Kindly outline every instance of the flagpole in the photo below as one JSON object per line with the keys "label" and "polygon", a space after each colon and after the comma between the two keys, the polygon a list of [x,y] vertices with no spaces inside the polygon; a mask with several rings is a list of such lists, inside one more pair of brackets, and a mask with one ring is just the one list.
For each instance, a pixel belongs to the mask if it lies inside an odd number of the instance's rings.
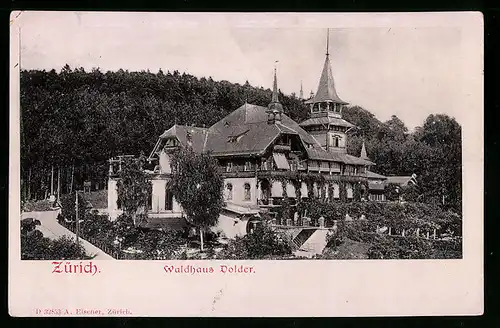
{"label": "flagpole", "polygon": [[327,38],[326,42],[327,40],[326,47],[326,56],[329,56],[329,28],[327,28]]}

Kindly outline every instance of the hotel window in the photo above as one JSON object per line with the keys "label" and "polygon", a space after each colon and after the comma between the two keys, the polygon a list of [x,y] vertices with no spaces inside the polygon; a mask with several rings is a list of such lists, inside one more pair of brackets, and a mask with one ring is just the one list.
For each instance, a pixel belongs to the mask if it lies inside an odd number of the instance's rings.
{"label": "hotel window", "polygon": [[267,161],[268,160],[262,159],[261,166],[261,170],[266,171],[264,170],[268,170],[268,166]]}
{"label": "hotel window", "polygon": [[375,201],[384,201],[385,199],[385,195],[383,194],[370,194],[369,197],[370,200]]}
{"label": "hotel window", "polygon": [[334,137],[334,147],[339,147],[340,141],[341,140],[337,137]]}
{"label": "hotel window", "polygon": [[226,195],[227,200],[232,200],[233,187],[231,183],[229,183],[226,185],[227,193],[227,197]]}
{"label": "hotel window", "polygon": [[352,185],[348,184],[346,188],[347,190],[347,198],[353,198],[353,190]]}
{"label": "hotel window", "polygon": [[324,191],[323,186],[317,185],[317,196],[315,197],[321,198],[323,195]]}
{"label": "hotel window", "polygon": [[246,201],[250,201],[251,199],[251,188],[249,183],[245,183],[244,186],[244,200]]}
{"label": "hotel window", "polygon": [[340,164],[336,162],[332,162],[331,164],[330,162],[331,171],[334,172],[340,172]]}
{"label": "hotel window", "polygon": [[339,186],[338,184],[334,184],[333,187],[333,197],[336,199],[340,198],[340,191]]}
{"label": "hotel window", "polygon": [[152,210],[152,197],[148,197],[147,206],[147,208]]}
{"label": "hotel window", "polygon": [[226,172],[232,172],[233,167],[233,163],[232,162],[228,162],[226,168]]}
{"label": "hotel window", "polygon": [[167,191],[166,190],[165,201],[165,210],[169,210],[169,211],[173,210],[173,194],[171,192]]}
{"label": "hotel window", "polygon": [[324,171],[329,171],[329,163],[325,161],[324,161],[320,163],[321,167],[321,170]]}

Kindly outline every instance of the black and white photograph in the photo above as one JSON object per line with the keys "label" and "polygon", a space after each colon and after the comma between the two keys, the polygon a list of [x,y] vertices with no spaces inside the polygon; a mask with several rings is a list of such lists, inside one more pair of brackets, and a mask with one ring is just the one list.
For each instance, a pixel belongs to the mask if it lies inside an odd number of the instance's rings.
{"label": "black and white photograph", "polygon": [[[45,281],[44,286],[63,286],[81,308],[72,308],[48,287],[33,294],[31,305],[19,303],[30,288],[16,289],[17,311],[37,316],[208,314],[254,315],[339,314],[355,315],[424,313],[478,313],[482,263],[482,165],[482,17],[476,13],[353,14],[94,12],[22,12],[11,14],[11,136],[18,136],[11,145],[11,165],[9,250],[12,275],[26,274],[25,282]],[[310,292],[316,301],[306,306],[292,301]],[[146,300],[166,294],[174,295],[164,303],[152,304]],[[395,308],[379,300],[390,290]],[[104,288],[108,297],[91,297]]]}
{"label": "black and white photograph", "polygon": [[99,14],[87,13],[59,13],[56,22],[45,22],[43,15],[20,30],[21,190],[21,259],[138,259],[460,259],[462,255],[462,127],[454,112],[461,95],[460,77],[453,68],[459,59],[460,30],[451,28],[330,28],[306,29],[266,28],[184,29],[143,37],[161,21],[145,22],[129,33],[109,26],[86,25]]}

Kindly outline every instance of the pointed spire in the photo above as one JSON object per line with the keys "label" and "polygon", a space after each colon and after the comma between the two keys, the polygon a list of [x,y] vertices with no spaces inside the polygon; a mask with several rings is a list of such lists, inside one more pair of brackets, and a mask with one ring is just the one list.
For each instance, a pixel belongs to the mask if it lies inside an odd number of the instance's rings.
{"label": "pointed spire", "polygon": [[369,158],[368,158],[366,149],[364,140],[363,139],[362,147],[361,151],[360,158],[365,160],[369,160]]}
{"label": "pointed spire", "polygon": [[276,64],[278,61],[275,62],[273,88],[272,99],[268,106],[268,109],[267,109],[269,117],[268,118],[268,122],[271,123],[281,120],[281,114],[283,111],[283,107],[281,103],[279,102],[278,91],[277,83]]}
{"label": "pointed spire", "polygon": [[276,66],[275,64],[274,73],[274,81],[273,86],[272,103],[279,103],[278,96],[277,79],[276,70]]}
{"label": "pointed spire", "polygon": [[327,33],[326,48],[326,55],[328,58],[329,54],[329,29],[327,29]]}
{"label": "pointed spire", "polygon": [[331,67],[331,64],[329,59],[328,48],[328,41],[327,43],[327,53],[324,64],[318,87],[314,100],[315,103],[320,102],[331,101],[335,103],[344,104],[348,104],[340,99],[337,93]]}
{"label": "pointed spire", "polygon": [[303,99],[303,88],[302,81],[301,79],[300,91],[299,95],[299,99]]}

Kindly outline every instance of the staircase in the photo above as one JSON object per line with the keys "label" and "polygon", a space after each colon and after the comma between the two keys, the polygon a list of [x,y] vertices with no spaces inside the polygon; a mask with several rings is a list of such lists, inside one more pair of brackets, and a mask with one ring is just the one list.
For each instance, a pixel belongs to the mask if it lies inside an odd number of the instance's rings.
{"label": "staircase", "polygon": [[313,235],[316,230],[314,229],[302,229],[298,235],[292,240],[292,243],[295,249],[300,249],[303,244]]}
{"label": "staircase", "polygon": [[317,254],[321,254],[326,246],[327,242],[326,238],[329,231],[326,229],[316,229],[318,230],[313,230],[308,239],[303,242],[299,248],[299,250],[303,251]]}

